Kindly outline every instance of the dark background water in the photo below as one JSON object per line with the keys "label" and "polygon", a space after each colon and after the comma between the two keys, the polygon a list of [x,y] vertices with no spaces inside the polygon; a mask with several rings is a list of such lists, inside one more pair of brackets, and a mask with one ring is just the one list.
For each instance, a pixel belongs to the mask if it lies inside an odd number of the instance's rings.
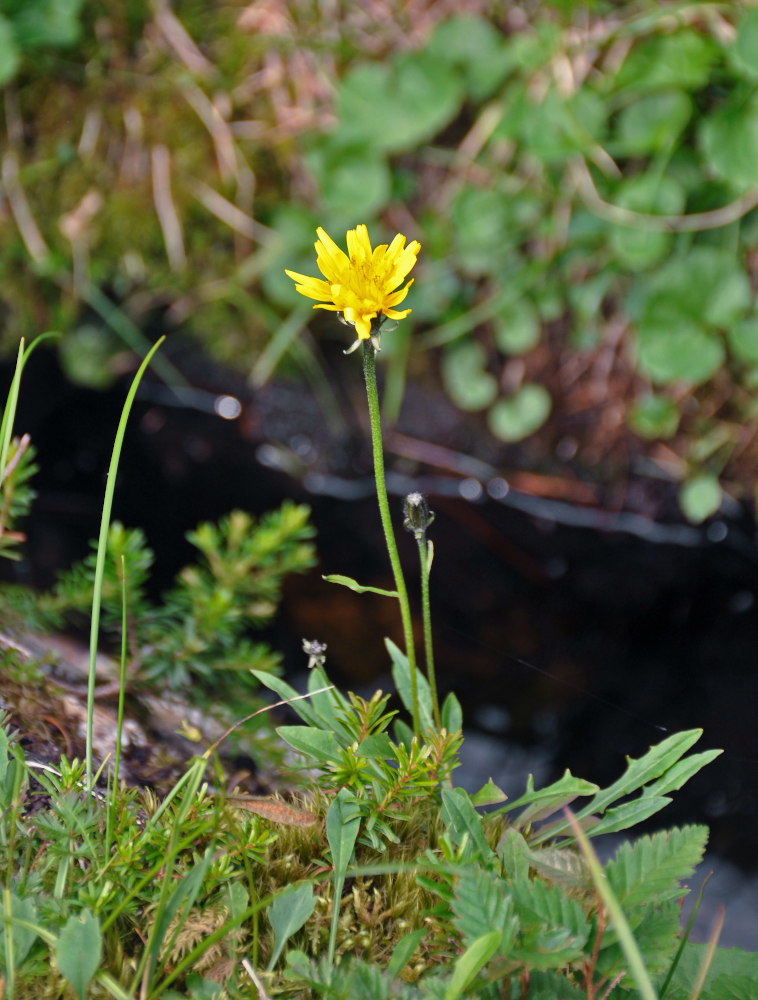
{"label": "dark background water", "polygon": [[[675,730],[703,727],[704,735],[695,750],[721,746],[725,753],[684,788],[652,826],[705,821],[711,828],[711,847],[749,873],[755,868],[758,760],[756,647],[758,639],[758,550],[753,519],[741,508],[696,529],[674,517],[658,524],[637,515],[582,508],[508,489],[507,472],[476,462],[466,469],[483,475],[454,475],[390,456],[389,487],[398,495],[396,525],[401,525],[400,496],[411,489],[424,489],[437,516],[430,533],[436,547],[431,587],[440,688],[457,692],[480,757],[505,773],[491,773],[494,781],[523,780],[524,766],[548,781],[568,767],[577,775],[607,784],[622,772],[626,755],[637,756]],[[383,636],[401,637],[395,603],[375,595],[359,595],[322,581],[321,573],[343,573],[378,586],[392,585],[373,493],[368,445],[359,428],[329,435],[317,404],[302,386],[283,383],[252,392],[239,376],[203,371],[203,391],[178,406],[160,385],[147,383],[135,406],[117,484],[115,517],[144,528],[157,556],[155,590],[165,587],[191,553],[183,534],[200,520],[217,518],[236,506],[259,513],[289,497],[311,503],[321,565],[311,574],[288,581],[282,615],[271,638],[292,676],[303,670],[302,637],[328,642],[328,671],[338,683],[358,689],[390,686]],[[61,377],[53,353],[41,353],[31,359],[22,392],[17,429],[30,432],[39,452],[38,500],[28,524],[28,559],[20,568],[22,580],[47,586],[57,570],[83,555],[97,528],[108,461],[125,387],[104,394],[73,387]],[[218,392],[236,394],[245,404],[239,420],[225,421],[209,411]],[[412,592],[417,592],[416,547],[410,535],[399,538]],[[517,778],[508,775],[508,761],[517,762]]]}

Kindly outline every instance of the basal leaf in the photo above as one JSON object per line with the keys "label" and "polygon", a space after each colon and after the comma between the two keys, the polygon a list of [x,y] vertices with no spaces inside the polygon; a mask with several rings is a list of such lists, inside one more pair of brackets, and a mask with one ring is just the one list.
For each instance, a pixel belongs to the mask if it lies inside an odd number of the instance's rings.
{"label": "basal leaf", "polygon": [[491,930],[500,931],[501,936],[498,942],[498,951],[506,955],[512,948],[519,923],[513,912],[513,901],[508,885],[497,872],[485,870],[475,865],[466,865],[456,877],[454,890],[453,913],[453,923],[462,937],[465,947]]}
{"label": "basal leaf", "polygon": [[278,894],[269,907],[268,918],[274,932],[274,948],[267,967],[269,972],[273,969],[286,943],[296,932],[302,928],[313,912],[317,902],[311,883],[303,883],[291,891]]}
{"label": "basal leaf", "polygon": [[441,718],[443,726],[449,733],[458,732],[462,730],[463,719],[462,714],[462,709],[459,700],[453,692],[449,692],[445,698],[441,710]]}
{"label": "basal leaf", "polygon": [[61,931],[55,947],[55,961],[61,974],[73,988],[80,1000],[85,1000],[88,986],[99,965],[102,952],[102,938],[99,921],[89,910],[85,909],[81,913],[70,916]]}

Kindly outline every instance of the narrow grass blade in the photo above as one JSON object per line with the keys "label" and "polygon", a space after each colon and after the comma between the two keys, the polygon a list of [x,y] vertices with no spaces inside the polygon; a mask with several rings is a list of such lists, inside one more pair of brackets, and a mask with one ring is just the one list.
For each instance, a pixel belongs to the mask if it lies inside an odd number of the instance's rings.
{"label": "narrow grass blade", "polygon": [[629,966],[629,972],[634,980],[642,1000],[658,1000],[655,989],[646,968],[638,947],[621,906],[609,885],[605,874],[589,839],[571,810],[564,809],[567,820],[587,862],[597,892],[608,913]]}
{"label": "narrow grass blade", "polygon": [[108,531],[109,529],[119,461],[128,420],[139,384],[154,355],[166,338],[161,337],[146,356],[135,376],[123,407],[117,431],[107,478],[97,553],[92,606],[90,636],[90,657],[88,683],[86,748],[86,788],[90,794],[93,786],[93,773],[92,750],[95,680],[95,669],[98,641],[102,592]]}

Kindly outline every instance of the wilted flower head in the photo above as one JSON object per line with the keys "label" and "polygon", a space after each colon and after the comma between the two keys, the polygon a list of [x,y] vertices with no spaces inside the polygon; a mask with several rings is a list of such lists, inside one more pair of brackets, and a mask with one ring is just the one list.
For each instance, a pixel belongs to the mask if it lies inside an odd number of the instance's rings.
{"label": "wilted flower head", "polygon": [[318,266],[325,280],[286,270],[286,274],[296,282],[297,291],[310,298],[319,300],[314,307],[341,313],[347,323],[355,327],[359,342],[374,337],[378,331],[372,329],[372,321],[378,317],[399,320],[408,315],[411,309],[399,310],[394,308],[405,299],[413,279],[400,288],[405,279],[414,266],[421,247],[415,239],[406,247],[406,238],[398,233],[390,245],[381,244],[372,250],[366,225],[360,225],[347,233],[348,257],[321,227],[316,230],[319,238],[315,245]]}

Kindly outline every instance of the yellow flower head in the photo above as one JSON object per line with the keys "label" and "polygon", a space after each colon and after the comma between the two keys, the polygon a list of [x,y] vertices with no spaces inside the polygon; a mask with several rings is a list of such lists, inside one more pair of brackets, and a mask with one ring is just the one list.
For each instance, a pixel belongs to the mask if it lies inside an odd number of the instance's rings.
{"label": "yellow flower head", "polygon": [[372,337],[372,322],[379,314],[397,320],[404,318],[411,310],[398,310],[394,308],[405,299],[413,279],[399,287],[414,266],[421,247],[417,241],[412,241],[406,248],[404,236],[398,234],[390,245],[382,244],[372,250],[366,225],[359,225],[347,233],[348,256],[340,249],[322,228],[317,228],[318,240],[315,244],[318,266],[325,280],[310,277],[286,269],[286,274],[296,282],[296,290],[307,297],[319,300],[314,307],[342,313],[346,322],[355,327],[359,341]]}

